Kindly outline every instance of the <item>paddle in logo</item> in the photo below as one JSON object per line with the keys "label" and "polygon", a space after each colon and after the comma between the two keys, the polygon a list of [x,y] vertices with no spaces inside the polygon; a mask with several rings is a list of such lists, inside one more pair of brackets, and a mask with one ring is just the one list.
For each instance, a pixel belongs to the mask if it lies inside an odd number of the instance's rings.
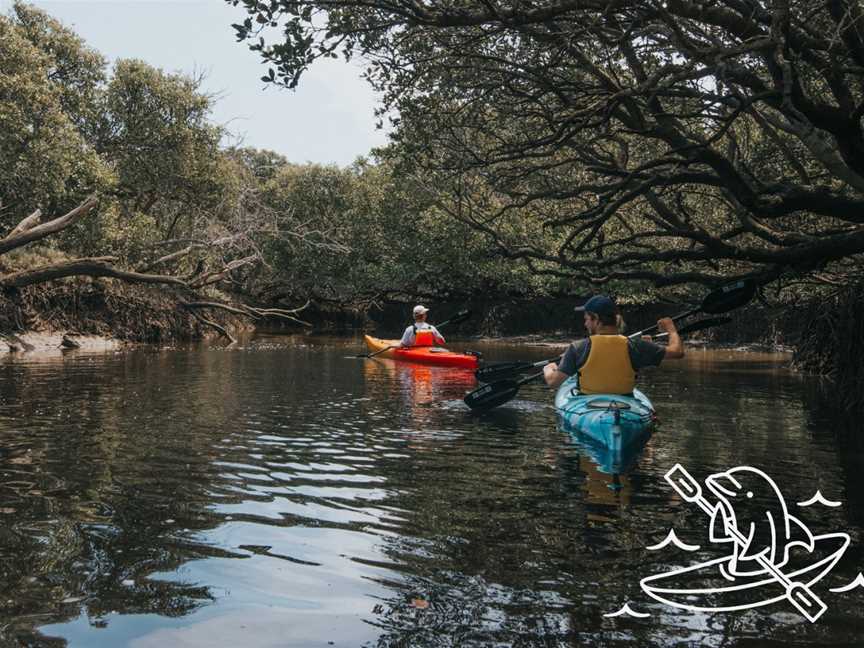
{"label": "paddle in logo", "polygon": [[[655,600],[674,607],[694,611],[731,612],[784,603],[790,604],[811,622],[817,621],[828,608],[812,588],[833,569],[850,544],[850,536],[844,533],[813,534],[804,522],[790,512],[782,492],[767,474],[753,467],[741,466],[710,476],[704,481],[711,498],[704,496],[701,484],[678,463],[665,476],[666,480],[685,501],[699,507],[709,519],[708,540],[721,553],[721,557],[644,578],[640,583],[642,590]],[[821,497],[797,505],[802,507],[824,501]],[[648,548],[656,550],[677,543],[665,542]]]}

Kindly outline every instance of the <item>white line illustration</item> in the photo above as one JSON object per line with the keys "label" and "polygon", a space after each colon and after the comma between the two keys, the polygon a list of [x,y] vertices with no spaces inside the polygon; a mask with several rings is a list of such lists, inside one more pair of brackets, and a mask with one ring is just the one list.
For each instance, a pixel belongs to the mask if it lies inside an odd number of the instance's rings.
{"label": "white line illustration", "polygon": [[635,611],[629,607],[629,604],[625,603],[623,607],[619,610],[613,613],[607,613],[602,616],[609,618],[621,616],[626,615],[632,616],[638,618],[645,618],[651,616],[649,613],[643,613]]}
{"label": "white line illustration", "polygon": [[830,507],[838,507],[842,506],[842,502],[832,501],[827,499],[822,495],[820,490],[817,490],[814,496],[806,501],[796,503],[800,507],[807,507],[816,504],[821,504]]}
{"label": "white line illustration", "polygon": [[828,590],[835,593],[841,593],[853,590],[857,587],[861,587],[864,588],[864,576],[860,571],[855,579],[850,583],[844,586],[839,587]]}
{"label": "white line illustration", "polygon": [[[754,608],[788,600],[808,621],[815,622],[826,610],[828,606],[810,589],[835,566],[850,543],[850,537],[842,532],[814,536],[802,521],[790,514],[780,490],[770,477],[756,468],[741,466],[707,477],[705,484],[718,501],[713,505],[703,496],[701,485],[680,464],[676,464],[664,477],[685,501],[696,504],[711,519],[709,541],[730,548],[730,553],[720,558],[641,579],[642,590],[656,600],[680,608],[697,611],[736,611]],[[793,552],[797,558],[806,558],[807,565],[793,569],[788,566]],[[744,504],[756,496],[761,508]]]}
{"label": "white line illustration", "polygon": [[647,549],[653,551],[660,550],[670,545],[674,546],[685,551],[691,552],[700,550],[700,546],[688,544],[680,540],[675,533],[674,529],[671,528],[665,539],[657,544],[645,547]]}

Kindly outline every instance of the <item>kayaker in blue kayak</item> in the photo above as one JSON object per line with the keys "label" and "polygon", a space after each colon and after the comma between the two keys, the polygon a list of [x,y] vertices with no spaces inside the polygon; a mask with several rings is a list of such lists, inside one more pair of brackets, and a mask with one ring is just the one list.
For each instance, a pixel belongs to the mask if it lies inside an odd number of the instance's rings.
{"label": "kayaker in blue kayak", "polygon": [[443,345],[445,340],[436,327],[426,322],[427,315],[429,311],[424,305],[416,305],[413,310],[414,323],[406,328],[400,341],[400,347],[430,346]]}
{"label": "kayaker in blue kayak", "polygon": [[668,346],[658,345],[647,339],[632,340],[619,333],[620,316],[615,302],[607,295],[594,295],[582,306],[576,308],[576,312],[584,312],[584,324],[589,337],[570,345],[559,363],[550,363],[544,367],[544,379],[550,387],[557,388],[570,376],[578,375],[580,394],[629,394],[633,392],[637,371],[646,367],[659,366],[664,359],[676,359],[684,357],[684,349],[673,320],[669,318],[663,318],[658,321],[658,328],[669,334]]}

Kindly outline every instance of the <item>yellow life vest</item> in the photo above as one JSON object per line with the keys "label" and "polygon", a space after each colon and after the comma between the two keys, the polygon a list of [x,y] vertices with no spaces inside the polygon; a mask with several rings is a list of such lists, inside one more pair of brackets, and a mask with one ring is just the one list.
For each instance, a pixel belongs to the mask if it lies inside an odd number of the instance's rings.
{"label": "yellow life vest", "polygon": [[585,363],[579,370],[579,392],[586,394],[596,394],[600,393],[621,394],[632,393],[635,386],[635,371],[630,360],[628,338],[620,335],[595,335],[590,337],[591,345],[589,355]]}

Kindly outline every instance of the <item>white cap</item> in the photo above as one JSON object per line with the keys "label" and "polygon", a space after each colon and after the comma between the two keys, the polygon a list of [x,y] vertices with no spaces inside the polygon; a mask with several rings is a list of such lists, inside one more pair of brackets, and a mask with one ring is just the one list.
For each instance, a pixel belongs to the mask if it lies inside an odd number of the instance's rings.
{"label": "white cap", "polygon": [[413,314],[415,317],[419,315],[422,315],[428,312],[429,309],[428,309],[422,305],[416,305],[413,310]]}

